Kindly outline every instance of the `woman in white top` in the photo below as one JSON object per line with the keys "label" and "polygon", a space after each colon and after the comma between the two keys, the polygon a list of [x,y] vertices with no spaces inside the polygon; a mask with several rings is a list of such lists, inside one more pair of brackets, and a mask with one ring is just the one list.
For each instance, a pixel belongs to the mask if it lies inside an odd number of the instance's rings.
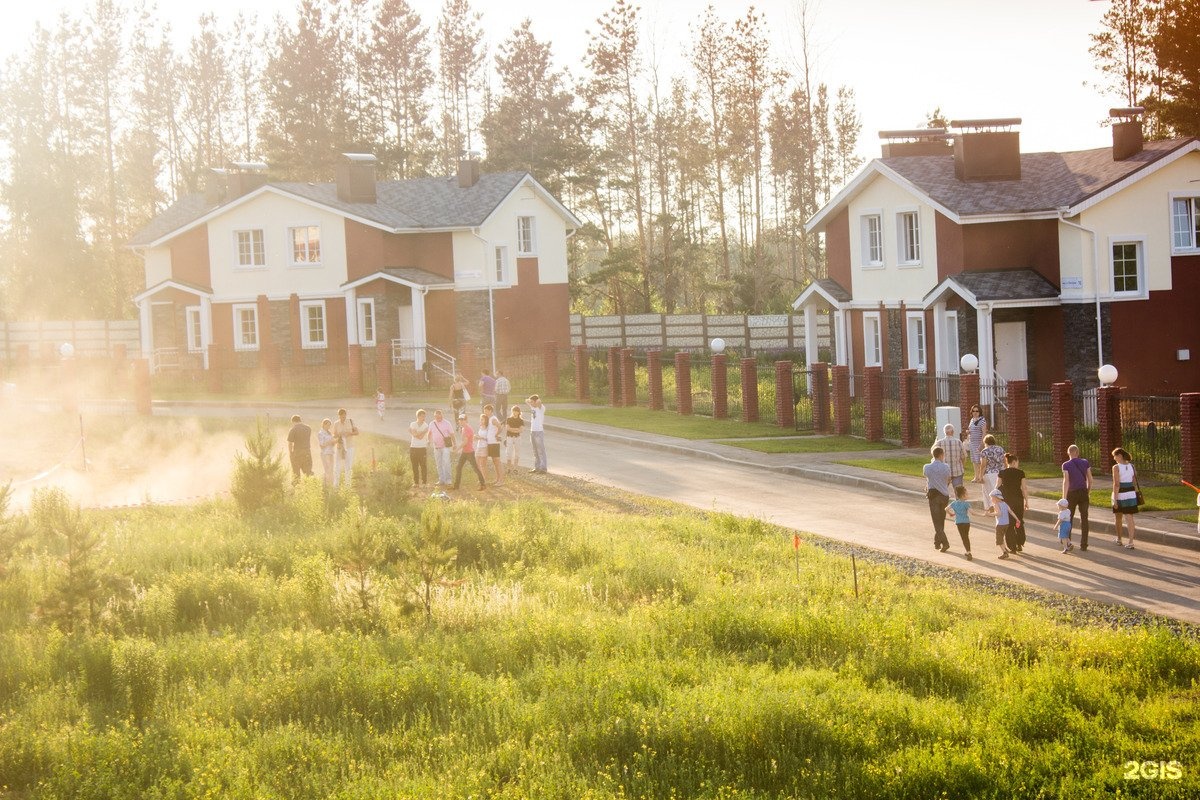
{"label": "woman in white top", "polygon": [[1126,519],[1128,528],[1128,542],[1124,545],[1126,549],[1133,549],[1136,530],[1135,516],[1138,512],[1136,472],[1127,451],[1122,448],[1116,448],[1111,452],[1115,462],[1112,468],[1112,503],[1115,516],[1116,540],[1117,545],[1122,545],[1122,521]]}
{"label": "woman in white top", "polygon": [[414,487],[425,486],[427,482],[427,468],[429,433],[429,426],[426,420],[426,412],[423,408],[416,412],[416,420],[409,425],[410,441],[410,460],[413,472],[413,481]]}
{"label": "woman in white top", "polygon": [[500,421],[494,414],[494,408],[490,403],[484,406],[484,412],[487,417],[486,439],[487,443],[487,455],[493,466],[496,477],[494,485],[499,486],[503,485],[504,478],[501,449],[502,430]]}
{"label": "woman in white top", "polygon": [[331,431],[332,419],[326,418],[322,420],[321,427],[317,433],[318,444],[323,468],[323,482],[328,486],[333,484],[335,464],[335,452],[336,438]]}

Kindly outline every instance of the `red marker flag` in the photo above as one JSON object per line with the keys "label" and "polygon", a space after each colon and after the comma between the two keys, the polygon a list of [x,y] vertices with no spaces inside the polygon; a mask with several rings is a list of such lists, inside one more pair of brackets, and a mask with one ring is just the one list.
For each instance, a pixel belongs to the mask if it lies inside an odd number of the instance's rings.
{"label": "red marker flag", "polygon": [[798,550],[800,546],[801,540],[799,534],[795,533],[793,536],[793,545],[794,549]]}

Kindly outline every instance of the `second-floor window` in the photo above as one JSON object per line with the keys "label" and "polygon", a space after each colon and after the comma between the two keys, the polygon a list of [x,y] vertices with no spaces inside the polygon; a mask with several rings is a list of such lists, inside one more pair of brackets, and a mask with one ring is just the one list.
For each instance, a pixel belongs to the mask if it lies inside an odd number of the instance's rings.
{"label": "second-floor window", "polygon": [[323,348],[327,345],[325,314],[325,301],[300,302],[302,335],[301,340],[302,348],[307,349]]}
{"label": "second-floor window", "polygon": [[900,264],[917,265],[921,260],[920,224],[919,213],[915,211],[903,212],[897,215],[897,236],[899,248],[898,255]]}
{"label": "second-floor window", "polygon": [[1142,289],[1141,282],[1141,251],[1140,242],[1115,242],[1112,246],[1112,259],[1113,293],[1118,294],[1140,294]]}
{"label": "second-floor window", "polygon": [[517,218],[518,255],[531,255],[536,254],[536,241],[535,218],[531,216],[521,216]]}
{"label": "second-floor window", "polygon": [[256,267],[265,266],[265,258],[264,237],[262,229],[236,231],[237,263],[239,267]]}
{"label": "second-floor window", "polygon": [[320,265],[321,258],[320,227],[315,225],[289,228],[289,236],[293,265]]}
{"label": "second-floor window", "polygon": [[495,251],[494,278],[495,283],[506,283],[508,280],[508,248],[505,246],[496,246]]}
{"label": "second-floor window", "polygon": [[1172,199],[1172,246],[1175,251],[1200,249],[1200,197],[1186,197]]}
{"label": "second-floor window", "polygon": [[864,266],[876,267],[883,266],[883,239],[882,218],[881,214],[871,214],[862,216],[862,262]]}

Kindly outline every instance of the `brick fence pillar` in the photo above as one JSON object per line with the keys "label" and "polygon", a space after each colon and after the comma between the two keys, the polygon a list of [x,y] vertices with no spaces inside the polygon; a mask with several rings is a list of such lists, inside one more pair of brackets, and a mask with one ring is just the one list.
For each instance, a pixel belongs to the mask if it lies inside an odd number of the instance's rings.
{"label": "brick fence pillar", "polygon": [[819,433],[827,433],[831,430],[830,409],[830,392],[828,370],[828,364],[824,362],[816,362],[811,365],[811,395],[813,409],[812,413],[814,430]]}
{"label": "brick fence pillar", "polygon": [[795,403],[793,371],[794,367],[793,362],[789,361],[775,361],[776,384],[775,401],[776,420],[779,427],[789,429],[795,429]]}
{"label": "brick fence pillar", "polygon": [[[269,394],[278,395],[282,389],[282,368],[280,347],[276,344],[269,344],[263,349],[261,362],[264,374],[266,389]],[[361,351],[359,355],[361,367]]]}
{"label": "brick fence pillar", "polygon": [[553,397],[558,395],[560,388],[558,358],[558,341],[546,341],[543,346],[543,392],[547,395]]}
{"label": "brick fence pillar", "polygon": [[870,441],[882,441],[884,437],[883,422],[882,367],[865,367],[864,376],[864,417],[866,438]]}
{"label": "brick fence pillar", "polygon": [[713,419],[727,419],[728,413],[727,356],[723,353],[711,355],[711,367],[712,373],[711,377],[713,410]]}
{"label": "brick fence pillar", "polygon": [[361,345],[355,344],[351,344],[347,346],[349,376],[348,387],[351,396],[357,397],[363,395],[362,354],[361,349]]}
{"label": "brick fence pillar", "polygon": [[960,410],[960,422],[959,431],[965,431],[971,419],[970,408],[980,404],[980,381],[978,372],[971,372],[960,375],[959,380]]}
{"label": "brick fence pillar", "polygon": [[741,358],[742,422],[758,422],[760,418],[759,409],[758,374],[756,358]]}
{"label": "brick fence pillar", "polygon": [[689,415],[693,414],[692,405],[692,393],[690,369],[691,365],[691,354],[687,352],[677,352],[675,358],[676,404],[678,413],[682,415]]}
{"label": "brick fence pillar", "polygon": [[633,349],[627,347],[621,351],[621,376],[622,404],[626,407],[637,407],[637,396],[636,363]]}
{"label": "brick fence pillar", "polygon": [[609,347],[607,353],[607,360],[609,404],[612,407],[620,407],[622,402],[620,373],[621,363],[621,347]]}
{"label": "brick fence pillar", "polygon": [[1073,389],[1073,384],[1069,381],[1051,384],[1051,406],[1053,459],[1066,461],[1066,449],[1074,442],[1075,432],[1075,411]]}
{"label": "brick fence pillar", "polygon": [[1014,380],[1007,383],[1008,427],[1008,442],[1007,451],[1016,453],[1022,460],[1028,458],[1031,452],[1030,427],[1029,392],[1027,380]]}
{"label": "brick fence pillar", "polygon": [[586,345],[575,345],[574,350],[575,382],[575,397],[578,402],[587,402],[590,398],[590,388],[589,384],[590,372],[590,358]]}
{"label": "brick fence pillar", "polygon": [[150,361],[145,358],[134,359],[133,366],[133,378],[134,398],[136,413],[143,416],[149,416],[152,412],[152,403],[150,369]]}
{"label": "brick fence pillar", "polygon": [[906,448],[919,447],[921,440],[919,426],[919,401],[916,384],[917,369],[903,369],[898,372],[900,401],[901,425],[901,445]]}
{"label": "brick fence pillar", "polygon": [[385,392],[385,395],[392,395],[393,391],[393,377],[391,353],[389,347],[378,346],[376,349],[376,356],[375,361],[377,386]]}
{"label": "brick fence pillar", "polygon": [[207,372],[208,392],[219,395],[223,389],[223,372],[226,366],[225,349],[222,345],[209,344],[209,363]]}
{"label": "brick fence pillar", "polygon": [[662,354],[660,350],[649,350],[647,354],[647,365],[649,400],[649,406],[651,410],[663,411],[664,405],[662,382]]}
{"label": "brick fence pillar", "polygon": [[1111,454],[1112,450],[1122,445],[1122,436],[1120,406],[1120,388],[1115,386],[1101,386],[1097,392],[1097,413],[1099,429],[1099,440],[1100,450],[1098,461],[1103,472],[1109,472],[1114,462]]}
{"label": "brick fence pillar", "polygon": [[1182,478],[1194,485],[1200,485],[1200,393],[1185,393],[1180,395],[1181,417],[1181,456]]}
{"label": "brick fence pillar", "polygon": [[831,368],[832,373],[834,420],[834,433],[841,435],[849,435],[851,427],[851,407],[849,366],[836,365]]}

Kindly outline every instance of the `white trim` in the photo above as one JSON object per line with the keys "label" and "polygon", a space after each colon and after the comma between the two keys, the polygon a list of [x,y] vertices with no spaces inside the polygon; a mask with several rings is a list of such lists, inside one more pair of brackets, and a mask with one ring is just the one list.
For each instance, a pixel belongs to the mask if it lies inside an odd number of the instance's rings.
{"label": "white trim", "polygon": [[[185,306],[185,332],[186,348],[188,352],[193,353],[204,352],[204,336],[202,310],[201,305]],[[198,344],[195,343],[198,338]]]}
{"label": "white trim", "polygon": [[[882,366],[883,362],[882,340],[882,316],[879,311],[873,312],[864,312],[862,316],[862,326],[864,345],[864,367]],[[869,322],[873,322],[875,327],[874,335],[871,334]],[[874,359],[870,358],[874,354]]]}
{"label": "white trim", "polygon": [[1102,191],[1095,194],[1068,209],[1065,215],[1073,217],[1115,195],[1129,186],[1171,164],[1177,160],[1191,153],[1200,151],[1200,139],[1193,139],[1170,153],[1157,159],[1123,178]]}
{"label": "white trim", "polygon": [[339,286],[343,290],[356,289],[375,280],[386,280],[418,291],[457,288],[453,280],[446,279],[446,283],[429,285],[416,283],[382,271],[379,271]]}
{"label": "white trim", "polygon": [[583,227],[584,223],[563,205],[531,175],[527,173],[495,207],[478,226],[467,226],[453,230],[476,230],[487,225],[499,210],[521,189],[528,186],[567,221],[571,225],[576,229]]}
{"label": "white trim", "polygon": [[214,297],[211,291],[206,292],[195,287],[189,286],[171,279],[167,279],[145,290],[132,298],[132,301],[136,304],[140,304],[143,300],[147,300],[155,294],[165,289],[174,289],[201,297]]}
{"label": "white trim", "polygon": [[[377,343],[377,318],[375,312],[375,298],[356,298],[359,338],[359,344],[368,347],[374,347]],[[366,321],[368,317],[363,310],[368,308],[370,309],[369,318],[371,321],[369,338],[366,333]]]}
{"label": "white trim", "polygon": [[[862,209],[858,214],[859,226],[860,250],[859,254],[860,270],[883,270],[886,266],[884,222],[884,211],[880,208]],[[870,254],[872,249],[870,237],[868,233],[867,220],[876,219],[878,228],[879,260],[870,259]]]}
{"label": "white trim", "polygon": [[[538,254],[538,241],[537,220],[535,215],[518,214],[516,217],[516,243],[517,257],[536,257]],[[522,222],[528,220],[529,236],[529,249],[525,249],[525,243],[522,236]]]}
{"label": "white trim", "polygon": [[[300,329],[301,349],[327,349],[329,340],[328,315],[325,300],[311,300],[299,302]],[[321,337],[319,341],[312,338],[308,311],[312,309],[320,309],[320,317]]]}
{"label": "white trim", "polygon": [[[919,268],[923,266],[923,234],[922,216],[918,207],[899,207],[894,212],[896,237],[895,237],[897,265],[899,269],[908,269]],[[909,248],[908,229],[906,221],[910,216],[915,220],[914,247]],[[907,258],[909,249],[915,249],[916,259]]]}
{"label": "white trim", "polygon": [[[905,317],[905,339],[906,345],[905,362],[908,368],[914,368],[923,373],[928,373],[928,332],[926,328],[926,320],[924,311],[907,311]],[[919,322],[921,347],[918,349],[913,346],[912,325],[914,321]],[[914,354],[918,355],[917,363],[913,363]]]}
{"label": "white trim", "polygon": [[[1168,194],[1168,213],[1170,246],[1170,255],[1195,255],[1200,254],[1200,233],[1196,232],[1197,220],[1200,216],[1200,191],[1175,191]],[[1175,240],[1175,225],[1174,206],[1176,202],[1182,200],[1192,200],[1192,212],[1193,226],[1190,232],[1193,238],[1193,245],[1189,247],[1176,247]]]}
{"label": "white trim", "polygon": [[817,283],[813,282],[807,287],[802,292],[792,304],[792,310],[799,310],[803,305],[807,305],[813,294],[817,294],[835,309],[846,306],[836,299]]}
{"label": "white trim", "polygon": [[874,159],[865,166],[860,173],[812,217],[805,225],[806,232],[810,233],[825,223],[828,218],[837,211],[855,195],[862,186],[872,178],[878,175],[890,180],[922,202],[956,223],[960,223],[960,215],[936,201],[904,177],[884,164],[878,159]]}
{"label": "white trim", "polygon": [[[258,318],[258,303],[236,303],[232,305],[231,312],[233,332],[233,349],[238,352],[250,352],[259,351],[261,344],[260,322]],[[253,311],[254,331],[254,344],[243,344],[241,321],[241,311]]]}
{"label": "white trim", "polygon": [[496,284],[502,286],[512,285],[512,274],[511,261],[509,257],[509,247],[505,244],[493,245],[493,279]]}
{"label": "white trim", "polygon": [[[1109,299],[1114,301],[1129,300],[1143,300],[1148,298],[1146,259],[1146,251],[1147,239],[1146,235],[1131,235],[1125,236],[1113,235],[1108,237],[1107,262],[1107,280]],[[1136,265],[1137,289],[1133,291],[1117,291],[1116,286],[1114,255],[1113,247],[1124,244],[1135,244],[1137,264]]]}

